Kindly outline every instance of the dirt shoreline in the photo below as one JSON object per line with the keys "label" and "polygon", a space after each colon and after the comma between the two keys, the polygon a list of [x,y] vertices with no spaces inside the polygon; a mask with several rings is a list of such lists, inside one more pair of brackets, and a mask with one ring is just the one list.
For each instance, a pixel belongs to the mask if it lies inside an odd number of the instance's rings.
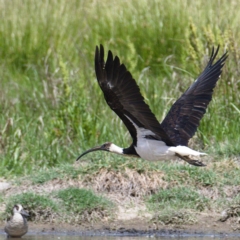
{"label": "dirt shoreline", "polygon": [[[138,218],[124,221],[124,220],[119,221],[119,220],[108,222],[90,224],[92,223],[85,223],[80,225],[76,224],[60,223],[39,223],[29,222],[29,230],[28,235],[66,235],[89,236],[157,236],[186,236],[184,237],[191,236],[200,237],[204,236],[215,237],[240,237],[240,231],[234,230],[231,224],[225,222],[221,222],[216,219],[216,217],[204,216],[206,217],[201,216],[198,223],[189,225],[168,225],[170,226],[158,225]],[[4,229],[4,224],[2,221],[1,225],[1,229]]]}

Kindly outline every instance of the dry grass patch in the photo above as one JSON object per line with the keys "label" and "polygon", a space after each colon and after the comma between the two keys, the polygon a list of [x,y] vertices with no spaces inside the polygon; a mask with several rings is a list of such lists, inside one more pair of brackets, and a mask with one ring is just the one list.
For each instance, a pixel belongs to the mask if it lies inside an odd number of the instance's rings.
{"label": "dry grass patch", "polygon": [[106,169],[101,169],[94,174],[84,176],[83,182],[81,183],[87,187],[91,186],[95,190],[101,192],[113,193],[117,193],[126,196],[135,197],[139,197],[152,194],[156,192],[160,189],[164,189],[168,186],[168,182],[164,181],[164,173],[159,171],[153,171],[145,172],[141,173],[134,169],[124,168],[126,169],[121,171],[117,171]]}
{"label": "dry grass patch", "polygon": [[92,189],[96,192],[120,194],[127,197],[139,197],[152,194],[156,192],[160,189],[164,189],[168,187],[169,183],[165,179],[165,173],[156,170],[152,171],[144,171],[144,172],[133,169],[127,168],[119,170],[114,170],[102,168],[97,171],[82,175],[80,174],[74,178],[68,178],[67,175],[58,180],[58,178],[50,180],[40,184],[32,184],[32,182],[27,179],[22,181],[21,186],[12,185],[11,188],[6,191],[6,195],[9,196],[13,194],[19,193],[27,191],[33,191],[39,193],[45,192],[47,193],[70,187],[85,188]]}

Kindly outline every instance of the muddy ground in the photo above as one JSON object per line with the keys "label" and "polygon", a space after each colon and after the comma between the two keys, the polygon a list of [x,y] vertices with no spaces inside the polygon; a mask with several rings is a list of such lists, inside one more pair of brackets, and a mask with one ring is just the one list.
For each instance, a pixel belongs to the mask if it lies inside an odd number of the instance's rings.
{"label": "muddy ground", "polygon": [[[81,225],[74,224],[60,223],[37,223],[29,222],[29,234],[35,234],[60,235],[64,234],[71,235],[83,235],[92,236],[97,235],[97,236],[101,235],[136,236],[203,236],[240,236],[240,231],[233,230],[231,224],[218,221],[218,216],[206,216],[200,215],[198,223],[189,225],[185,224],[180,226],[174,225],[167,226],[154,224],[151,223],[145,219],[136,218],[129,220],[115,220],[111,222],[95,223],[96,224],[85,223]],[[2,223],[0,228],[3,229],[4,227],[4,223]]]}

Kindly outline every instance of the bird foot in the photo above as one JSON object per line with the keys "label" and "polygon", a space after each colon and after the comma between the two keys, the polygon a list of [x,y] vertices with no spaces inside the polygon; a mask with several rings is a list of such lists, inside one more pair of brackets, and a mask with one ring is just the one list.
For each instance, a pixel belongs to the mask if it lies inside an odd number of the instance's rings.
{"label": "bird foot", "polygon": [[177,156],[190,164],[195,166],[202,167],[206,166],[207,165],[198,160],[191,159],[190,157],[186,156],[181,156],[180,154],[176,154]]}
{"label": "bird foot", "polygon": [[190,164],[195,166],[202,167],[206,166],[207,165],[201,162],[201,161],[189,159],[188,160],[184,159],[184,160]]}

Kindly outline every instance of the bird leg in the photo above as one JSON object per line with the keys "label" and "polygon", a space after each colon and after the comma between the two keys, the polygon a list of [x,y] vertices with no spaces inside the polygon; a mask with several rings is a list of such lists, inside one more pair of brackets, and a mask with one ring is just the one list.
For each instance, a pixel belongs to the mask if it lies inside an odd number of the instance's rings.
{"label": "bird leg", "polygon": [[190,164],[195,166],[202,167],[207,165],[198,160],[194,160],[187,156],[183,156],[177,153],[176,152],[176,156],[177,156]]}

